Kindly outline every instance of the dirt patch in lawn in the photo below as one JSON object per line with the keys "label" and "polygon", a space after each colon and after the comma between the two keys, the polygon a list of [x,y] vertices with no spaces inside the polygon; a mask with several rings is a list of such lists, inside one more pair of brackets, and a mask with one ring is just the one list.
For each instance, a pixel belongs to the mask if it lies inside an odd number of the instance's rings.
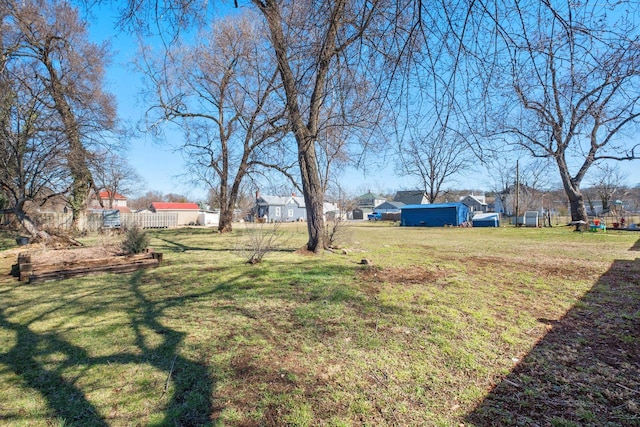
{"label": "dirt patch in lawn", "polygon": [[367,265],[357,272],[359,276],[363,281],[370,283],[413,284],[440,284],[453,272],[438,264],[441,261],[462,265],[470,274],[492,276],[502,271],[531,273],[537,277],[562,279],[567,280],[589,280],[603,273],[607,268],[606,264],[600,263],[585,264],[582,260],[562,259],[547,257],[513,257],[508,260],[495,256],[471,256],[460,259],[456,259],[446,256],[435,260],[431,266],[412,266],[381,268],[374,265]]}
{"label": "dirt patch in lawn", "polygon": [[359,275],[361,279],[370,282],[382,283],[409,284],[422,284],[433,283],[446,276],[446,270],[437,267],[434,269],[429,269],[419,266],[412,267],[392,268],[387,268],[367,267],[360,270]]}
{"label": "dirt patch in lawn", "polygon": [[123,255],[122,250],[118,244],[108,244],[110,245],[90,246],[85,246],[61,249],[51,249],[43,247],[39,245],[29,245],[18,252],[27,252],[31,257],[32,264],[52,264],[71,263],[84,260],[106,258]]}
{"label": "dirt patch in lawn", "polygon": [[420,285],[441,287],[446,284],[442,279],[446,278],[447,274],[447,270],[437,267],[430,269],[419,266],[407,267],[381,268],[373,266],[365,266],[356,273],[363,284],[363,291],[370,296],[377,295],[381,289],[381,285],[385,283],[400,286]]}

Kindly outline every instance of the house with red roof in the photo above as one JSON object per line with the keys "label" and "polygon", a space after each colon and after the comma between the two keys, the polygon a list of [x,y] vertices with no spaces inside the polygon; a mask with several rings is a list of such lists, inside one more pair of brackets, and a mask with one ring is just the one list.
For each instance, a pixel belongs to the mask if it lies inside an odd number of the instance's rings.
{"label": "house with red roof", "polygon": [[165,202],[151,202],[150,211],[157,213],[176,213],[178,218],[177,225],[194,225],[198,223],[200,208],[196,203],[187,203]]}
{"label": "house with red roof", "polygon": [[132,211],[127,206],[127,198],[124,196],[115,192],[113,193],[109,191],[100,191],[97,196],[92,193],[90,198],[89,207],[91,209],[95,209],[100,210],[102,209],[117,210],[124,213],[129,213]]}

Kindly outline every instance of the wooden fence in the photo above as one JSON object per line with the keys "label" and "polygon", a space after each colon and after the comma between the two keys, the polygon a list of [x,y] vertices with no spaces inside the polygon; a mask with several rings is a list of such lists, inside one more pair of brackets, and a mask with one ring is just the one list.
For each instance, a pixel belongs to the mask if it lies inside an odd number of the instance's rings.
{"label": "wooden fence", "polygon": [[[72,213],[45,212],[41,212],[31,216],[32,218],[39,226],[48,231],[60,232],[67,231],[71,228],[72,218]],[[87,213],[85,219],[84,230],[91,232],[99,231],[102,228],[103,220],[101,213]]]}
{"label": "wooden fence", "polygon": [[[170,228],[178,226],[178,213],[164,212],[162,213],[120,213],[120,228],[128,228],[136,225],[142,228]],[[71,227],[72,215],[70,212],[66,213],[39,213],[33,216],[34,221],[46,230],[57,231],[68,231]],[[104,220],[102,212],[91,212],[86,214],[85,221],[83,229],[89,232],[94,232],[99,231],[104,228]]]}

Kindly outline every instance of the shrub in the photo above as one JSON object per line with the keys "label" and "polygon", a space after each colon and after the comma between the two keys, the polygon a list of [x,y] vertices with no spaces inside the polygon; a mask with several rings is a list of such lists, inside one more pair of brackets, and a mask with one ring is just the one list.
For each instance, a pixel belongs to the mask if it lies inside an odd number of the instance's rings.
{"label": "shrub", "polygon": [[283,239],[283,235],[280,231],[280,223],[276,222],[270,224],[264,223],[246,224],[246,241],[238,245],[237,251],[239,255],[247,259],[247,263],[252,264],[259,264],[267,253],[277,250]]}
{"label": "shrub", "polygon": [[136,254],[144,252],[148,248],[150,241],[150,239],[146,232],[138,225],[133,225],[135,226],[130,227],[125,230],[125,237],[121,245],[122,249],[125,254]]}
{"label": "shrub", "polygon": [[340,216],[337,215],[330,218],[325,221],[326,230],[325,228],[325,240],[327,247],[331,249],[335,249],[339,248],[341,244],[345,243],[349,238],[348,228],[347,221],[343,220]]}

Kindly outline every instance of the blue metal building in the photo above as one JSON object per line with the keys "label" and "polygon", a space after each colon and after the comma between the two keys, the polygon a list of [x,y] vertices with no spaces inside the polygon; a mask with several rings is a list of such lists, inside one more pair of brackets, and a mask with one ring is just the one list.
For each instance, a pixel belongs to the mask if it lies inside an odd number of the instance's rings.
{"label": "blue metal building", "polygon": [[406,205],[401,208],[401,226],[408,226],[441,227],[448,226],[459,226],[469,222],[469,208],[462,203],[447,203],[445,204],[434,204]]}

